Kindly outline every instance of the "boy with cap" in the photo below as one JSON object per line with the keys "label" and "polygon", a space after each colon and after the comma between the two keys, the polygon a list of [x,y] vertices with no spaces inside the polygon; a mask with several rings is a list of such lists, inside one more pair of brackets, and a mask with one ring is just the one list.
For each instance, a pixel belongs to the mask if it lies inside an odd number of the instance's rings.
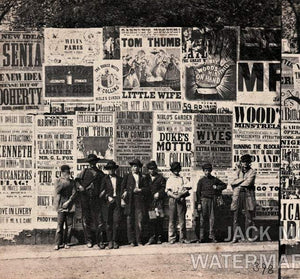
{"label": "boy with cap", "polygon": [[226,184],[224,183],[216,177],[211,175],[212,169],[212,165],[209,163],[205,163],[202,167],[204,174],[203,178],[200,178],[197,184],[197,189],[196,194],[197,198],[198,210],[200,213],[200,233],[199,237],[200,237],[199,241],[204,242],[206,238],[206,233],[209,232],[208,238],[213,242],[217,242],[215,235],[215,229],[214,224],[216,209],[216,203],[217,197],[221,195],[222,191],[226,188]]}
{"label": "boy with cap", "polygon": [[126,201],[125,211],[125,215],[127,215],[127,233],[128,241],[131,246],[142,245],[142,238],[143,232],[146,213],[146,202],[149,197],[150,191],[147,179],[141,175],[141,169],[143,164],[137,159],[135,159],[129,163],[131,167],[131,172],[124,176],[122,183],[122,198]]}
{"label": "boy with cap", "polygon": [[108,210],[106,218],[106,227],[107,239],[109,242],[108,249],[119,249],[118,238],[117,240],[118,235],[118,231],[120,222],[121,208],[121,188],[122,178],[115,173],[119,166],[115,162],[111,160],[103,167],[107,171],[107,175],[102,179],[102,189],[104,189],[104,197],[107,202],[108,206],[107,210]]}
{"label": "boy with cap", "polygon": [[[58,250],[63,243],[65,248],[69,248],[69,244],[71,240],[71,236],[73,225],[73,220],[75,211],[75,207],[74,200],[76,195],[76,191],[75,182],[71,177],[70,171],[70,167],[67,165],[61,165],[61,176],[55,181],[55,185],[54,204],[56,209],[58,213],[58,217],[57,221],[58,223],[56,231],[55,240],[55,250]],[[64,224],[66,232],[64,234]]]}
{"label": "boy with cap", "polygon": [[[103,220],[105,212],[103,202],[101,199],[103,194],[103,189],[101,189],[101,184],[104,174],[96,165],[100,159],[94,154],[89,154],[87,160],[85,161],[89,163],[89,167],[85,169],[80,173],[76,179],[78,183],[78,189],[80,193],[82,212],[83,223],[83,227],[88,248],[92,248],[95,239],[100,249],[104,249],[105,247],[103,240],[103,235],[105,228],[104,220]],[[96,228],[96,236],[94,236],[94,232],[93,228]]]}
{"label": "boy with cap", "polygon": [[236,174],[236,178],[231,185],[234,191],[231,209],[234,213],[233,222],[233,238],[232,243],[238,242],[237,235],[237,229],[239,225],[239,220],[242,214],[244,216],[245,230],[245,235],[247,235],[247,231],[250,226],[253,226],[253,219],[255,211],[256,202],[255,197],[255,185],[256,171],[251,168],[251,164],[252,160],[250,154],[246,154],[241,156],[240,167]]}
{"label": "boy with cap", "polygon": [[166,192],[169,198],[169,243],[173,245],[176,241],[176,227],[177,215],[179,220],[179,241],[182,243],[190,243],[186,238],[186,224],[185,215],[187,210],[185,198],[190,195],[188,191],[190,188],[185,186],[184,180],[182,176],[180,176],[181,166],[179,162],[173,162],[170,167],[171,174],[167,181],[166,186]]}
{"label": "boy with cap", "polygon": [[163,211],[165,192],[166,183],[166,179],[162,175],[158,173],[157,165],[155,161],[150,161],[146,166],[149,172],[147,176],[148,182],[150,186],[151,195],[149,197],[149,211],[155,212],[155,215],[153,219],[150,218],[149,225],[151,236],[147,244],[147,245],[156,244],[154,243],[160,244],[162,243],[163,227],[163,218],[164,216]]}

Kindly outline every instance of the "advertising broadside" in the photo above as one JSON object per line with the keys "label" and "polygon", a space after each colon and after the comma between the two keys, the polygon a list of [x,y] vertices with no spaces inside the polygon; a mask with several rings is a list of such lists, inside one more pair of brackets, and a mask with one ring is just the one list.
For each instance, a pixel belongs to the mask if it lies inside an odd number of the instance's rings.
{"label": "advertising broadside", "polygon": [[75,119],[75,115],[63,115],[59,116],[55,115],[36,115],[35,120],[36,134],[35,132],[36,148],[36,200],[35,204],[37,212],[36,221],[36,228],[55,228],[57,224],[57,213],[53,203],[54,199],[54,193],[55,189],[54,185],[55,181],[60,175],[60,167],[63,165],[69,165],[71,168],[71,173],[73,176],[75,168],[74,167],[76,152],[74,129]]}
{"label": "advertising broadside", "polygon": [[99,158],[103,160],[114,160],[114,144],[114,113],[84,112],[78,111],[76,114],[76,138],[77,144],[76,148],[77,152],[77,166],[76,173],[80,172],[84,167],[88,165],[85,160],[89,154],[95,154]]}
{"label": "advertising broadside", "polygon": [[116,139],[116,160],[120,166],[121,173],[130,168],[129,162],[135,159],[139,159],[142,163],[146,163],[150,161],[152,156],[153,123],[153,113],[151,112],[119,111],[121,112],[116,112],[115,126],[116,132],[115,141]]}
{"label": "advertising broadside", "polygon": [[[170,165],[174,162],[180,162],[182,169],[180,174],[184,177],[185,185],[189,187],[191,184],[191,171],[194,163],[193,150],[193,115],[189,114],[163,113],[154,113],[153,147],[153,154],[152,158],[156,161],[158,167],[165,177],[169,177],[170,173]],[[192,216],[194,210],[192,196],[191,196],[186,199],[187,203],[187,211],[186,218],[187,228],[192,228]]]}
{"label": "advertising broadside", "polygon": [[34,144],[34,119],[32,115],[23,115],[19,114],[9,115],[0,114],[0,121],[0,184],[0,237],[6,239],[13,240],[14,236],[27,229],[33,229],[35,224],[34,218],[36,207],[33,203],[35,197],[34,170],[35,155]]}
{"label": "advertising broadside", "polygon": [[232,164],[232,115],[220,114],[195,114],[195,130],[194,141],[195,163],[195,168],[201,168],[205,162],[209,162],[215,167],[221,169],[231,168]]}
{"label": "advertising broadside", "polygon": [[237,71],[237,101],[240,103],[266,104],[264,105],[273,104],[279,104],[280,98],[279,99],[280,85],[280,77],[281,79],[280,70],[281,66],[279,61],[252,61],[239,61]]}
{"label": "advertising broadside", "polygon": [[44,84],[45,98],[53,100],[61,100],[80,101],[78,102],[87,101],[92,101],[94,97],[93,86],[93,66],[53,66],[45,65],[44,68]]}
{"label": "advertising broadside", "polygon": [[281,176],[282,190],[282,194],[284,198],[295,197],[299,197],[299,193],[298,189],[300,185],[297,181],[300,177],[300,125],[296,123],[282,123],[281,140]]}
{"label": "advertising broadside", "polygon": [[122,90],[122,66],[120,61],[112,60],[109,61],[105,60],[94,64],[94,88],[95,102],[99,104],[107,103],[112,105],[113,104],[120,106],[121,102]]}
{"label": "advertising broadside", "polygon": [[72,29],[54,28],[45,28],[45,63],[49,65],[92,65],[94,61],[96,61],[102,58],[102,28],[85,28],[87,29],[80,28]]}
{"label": "advertising broadside", "polygon": [[120,28],[120,34],[121,52],[123,67],[123,92],[122,96],[123,100],[122,104],[123,110],[160,111],[181,111],[181,28]]}
{"label": "advertising broadside", "polygon": [[281,244],[295,244],[300,241],[300,211],[299,200],[295,199],[282,199],[281,202],[281,220],[280,218],[281,224]]}
{"label": "advertising broadside", "polygon": [[1,32],[0,37],[0,111],[11,111],[13,110],[31,112],[36,112],[42,109],[43,102],[42,89],[42,65],[44,57],[43,54],[43,34],[38,32]]}
{"label": "advertising broadside", "polygon": [[283,199],[294,198],[299,198],[299,189],[300,185],[299,181],[300,173],[300,135],[299,131],[300,127],[299,123],[300,117],[300,95],[299,91],[300,85],[299,79],[300,72],[299,55],[294,55],[285,55],[282,60],[282,66],[283,72],[282,81],[281,104],[281,118],[282,122],[281,127],[281,184],[282,190],[281,194]]}
{"label": "advertising broadside", "polygon": [[279,212],[279,175],[273,177],[269,177],[265,176],[265,177],[258,175],[256,179],[255,190],[256,205],[255,218],[257,220],[278,220]]}
{"label": "advertising broadside", "polygon": [[193,150],[193,115],[191,114],[160,113],[155,113],[154,116],[153,154],[153,158],[157,163],[160,170],[168,174],[172,162],[181,162],[182,170],[182,174],[189,176],[192,167],[194,163]]}
{"label": "advertising broadside", "polygon": [[218,111],[223,113],[223,109],[230,110],[230,104],[224,103],[219,101],[231,101],[236,100],[236,64],[239,57],[238,40],[238,28],[226,27],[220,30],[215,30],[208,28],[201,28],[196,27],[192,28],[183,28],[182,34],[183,42],[182,44],[184,76],[184,84],[183,88],[184,94],[184,112],[207,112],[214,113]]}
{"label": "advertising broadside", "polygon": [[248,153],[252,156],[252,164],[257,170],[259,174],[277,176],[280,165],[280,125],[279,121],[280,117],[280,111],[279,107],[273,106],[245,105],[234,106],[233,127],[233,166],[238,163],[241,156]]}
{"label": "advertising broadside", "polygon": [[293,70],[294,64],[299,63],[300,59],[300,56],[296,54],[292,55],[293,54],[283,54],[281,60],[281,90],[285,91],[290,89],[294,89]]}

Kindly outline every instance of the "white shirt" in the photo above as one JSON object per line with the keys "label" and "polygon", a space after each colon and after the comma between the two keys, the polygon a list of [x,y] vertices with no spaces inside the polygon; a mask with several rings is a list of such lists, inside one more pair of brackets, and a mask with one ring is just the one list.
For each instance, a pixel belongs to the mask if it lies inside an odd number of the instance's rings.
{"label": "white shirt", "polygon": [[111,182],[113,187],[113,195],[115,198],[116,194],[116,190],[117,180],[116,176],[112,176],[110,175]]}
{"label": "white shirt", "polygon": [[182,176],[177,176],[174,174],[172,172],[166,183],[166,192],[170,190],[171,190],[172,193],[176,193],[184,191],[184,180]]}
{"label": "white shirt", "polygon": [[139,174],[133,173],[132,173],[134,178],[136,182],[136,188],[139,188]]}
{"label": "white shirt", "polygon": [[150,175],[152,181],[154,181],[154,179],[158,176],[156,175],[154,176]]}

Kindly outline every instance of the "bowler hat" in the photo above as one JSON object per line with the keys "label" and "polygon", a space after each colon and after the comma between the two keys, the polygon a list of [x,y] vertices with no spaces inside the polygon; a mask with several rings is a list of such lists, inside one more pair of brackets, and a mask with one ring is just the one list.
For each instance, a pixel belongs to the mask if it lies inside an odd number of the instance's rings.
{"label": "bowler hat", "polygon": [[61,172],[67,172],[68,171],[69,172],[70,171],[70,167],[67,165],[62,165],[61,168]]}
{"label": "bowler hat", "polygon": [[87,162],[98,161],[101,159],[99,158],[94,154],[89,154],[86,160]]}
{"label": "bowler hat", "polygon": [[210,163],[205,163],[204,165],[203,163],[202,169],[205,170],[205,169],[208,170],[212,170],[212,164]]}
{"label": "bowler hat", "polygon": [[137,167],[142,167],[143,165],[139,159],[135,159],[132,161],[128,163],[132,166],[133,165],[139,166]]}
{"label": "bowler hat", "polygon": [[157,169],[157,165],[155,161],[151,161],[146,165],[147,169],[149,169],[153,170]]}
{"label": "bowler hat", "polygon": [[104,167],[105,170],[117,169],[119,166],[112,160],[110,161],[108,161],[106,165]]}
{"label": "bowler hat", "polygon": [[172,171],[181,170],[181,166],[180,162],[173,162],[170,166],[170,170]]}
{"label": "bowler hat", "polygon": [[245,154],[241,156],[241,162],[251,163],[252,162],[251,155],[247,154]]}

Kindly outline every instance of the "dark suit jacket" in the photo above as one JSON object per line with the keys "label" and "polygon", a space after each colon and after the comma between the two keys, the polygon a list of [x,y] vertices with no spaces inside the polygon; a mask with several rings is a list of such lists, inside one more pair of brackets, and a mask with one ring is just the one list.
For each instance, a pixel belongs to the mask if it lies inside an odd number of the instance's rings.
{"label": "dark suit jacket", "polygon": [[127,195],[125,199],[126,205],[125,210],[125,214],[128,215],[134,214],[134,210],[139,210],[143,211],[144,215],[146,212],[146,208],[147,208],[146,204],[150,194],[151,194],[149,186],[148,180],[140,174],[139,175],[139,187],[142,191],[138,193],[134,193],[134,189],[136,186],[136,182],[132,173],[128,173],[130,174],[125,175],[122,182],[122,192],[123,194],[126,190],[127,191]]}
{"label": "dark suit jacket", "polygon": [[[152,180],[150,175],[147,175],[146,178],[147,179],[150,186],[151,195],[149,196],[148,203],[149,209],[151,209],[153,207],[163,208],[164,200],[166,193],[165,195],[166,179],[160,174],[159,174],[153,179],[155,180]],[[158,199],[154,199],[154,194],[155,194],[158,193],[159,195]]]}
{"label": "dark suit jacket", "polygon": [[100,170],[97,168],[93,168],[89,167],[85,169],[78,175],[77,179],[79,183],[86,189],[82,194],[85,195],[89,195],[95,198],[99,198],[99,196],[103,189],[101,187],[101,183],[104,176],[104,173]]}
{"label": "dark suit jacket", "polygon": [[[108,199],[108,197],[113,197],[113,188],[110,176],[106,174],[102,180],[101,189],[104,189],[105,191],[105,192],[104,196],[107,201]],[[118,208],[121,208],[121,199],[122,191],[121,187],[122,179],[120,176],[116,175],[116,201],[115,201]]]}

